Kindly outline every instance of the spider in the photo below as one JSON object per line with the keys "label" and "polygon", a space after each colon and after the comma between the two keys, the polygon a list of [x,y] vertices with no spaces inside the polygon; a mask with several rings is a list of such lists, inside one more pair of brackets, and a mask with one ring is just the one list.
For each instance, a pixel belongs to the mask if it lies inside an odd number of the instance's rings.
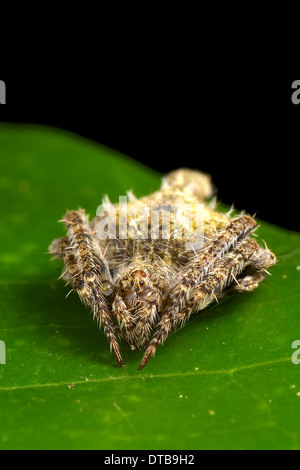
{"label": "spider", "polygon": [[[138,368],[142,369],[155,353],[157,346],[165,341],[171,331],[186,322],[192,314],[201,310],[227,293],[251,291],[265,278],[267,271],[276,261],[275,255],[265,246],[261,247],[253,237],[257,224],[254,218],[243,212],[232,218],[232,211],[225,213],[216,211],[215,190],[209,175],[189,169],[178,169],[163,177],[160,189],[151,195],[137,200],[130,191],[125,213],[122,203],[112,204],[106,196],[103,202],[102,209],[91,222],[84,209],[68,211],[63,218],[67,231],[66,236],[53,240],[48,252],[63,261],[64,267],[61,277],[76,291],[84,304],[92,308],[93,315],[103,327],[106,336],[119,364],[124,367],[118,340],[125,340],[131,348],[145,351]],[[182,207],[189,207],[191,218],[183,218]]]}

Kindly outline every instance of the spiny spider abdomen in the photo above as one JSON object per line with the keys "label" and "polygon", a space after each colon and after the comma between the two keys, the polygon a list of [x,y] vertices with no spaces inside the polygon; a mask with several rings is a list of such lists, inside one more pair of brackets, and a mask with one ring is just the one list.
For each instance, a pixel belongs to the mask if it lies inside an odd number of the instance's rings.
{"label": "spiny spider abdomen", "polygon": [[[130,191],[127,198],[122,197],[118,204],[112,204],[105,197],[102,208],[91,222],[84,210],[70,211],[62,219],[67,229],[67,236],[52,241],[49,252],[63,261],[64,265],[62,276],[78,294],[82,301],[92,308],[93,314],[101,324],[120,365],[124,365],[119,349],[118,339],[123,339],[134,349],[145,349],[144,356],[139,366],[141,370],[154,354],[159,343],[163,343],[171,331],[188,320],[191,314],[203,309],[226,293],[254,290],[265,277],[268,268],[275,264],[276,258],[267,247],[262,248],[251,236],[257,226],[253,218],[243,213],[236,217],[216,211],[212,185],[209,176],[185,168],[169,173],[163,180],[160,190],[147,197],[136,199]],[[208,205],[203,204],[205,199],[211,199]]]}

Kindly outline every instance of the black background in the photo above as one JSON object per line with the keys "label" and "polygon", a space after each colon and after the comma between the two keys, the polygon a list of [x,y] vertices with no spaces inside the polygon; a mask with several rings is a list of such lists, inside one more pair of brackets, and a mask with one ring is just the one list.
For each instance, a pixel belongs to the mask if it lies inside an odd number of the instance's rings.
{"label": "black background", "polygon": [[300,230],[298,202],[299,182],[300,104],[296,106],[291,101],[293,81],[298,77],[284,78],[272,73],[261,73],[259,69],[250,72],[215,72],[211,75],[198,73],[180,73],[179,68],[170,70],[147,67],[129,72],[123,66],[108,75],[104,70],[86,72],[79,75],[75,73],[42,73],[2,74],[0,78],[6,82],[7,104],[0,107],[0,121],[43,124],[66,129],[94,140],[120,151],[162,173],[181,167],[197,168],[211,174],[221,200],[240,209],[244,209],[262,219],[293,230]]}

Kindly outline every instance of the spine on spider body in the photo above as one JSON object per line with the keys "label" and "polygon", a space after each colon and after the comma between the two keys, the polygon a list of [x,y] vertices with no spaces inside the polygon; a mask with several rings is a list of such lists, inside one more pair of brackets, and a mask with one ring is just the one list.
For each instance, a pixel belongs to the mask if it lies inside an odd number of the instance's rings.
{"label": "spine on spider body", "polygon": [[105,244],[110,245],[107,254],[107,259],[112,270],[117,269],[121,264],[141,255],[147,261],[155,262],[159,258],[167,265],[182,266],[188,262],[192,257],[191,249],[186,250],[187,246],[193,245],[197,238],[201,246],[216,236],[219,231],[227,227],[230,223],[230,217],[226,214],[214,210],[214,204],[205,205],[204,200],[212,196],[212,185],[207,175],[195,171],[182,169],[171,173],[164,178],[160,189],[151,195],[137,199],[129,190],[128,195],[129,201],[125,208],[122,204],[112,204],[106,195],[103,201],[102,206],[106,214],[98,215],[90,224],[97,234],[104,217],[108,222],[112,219],[116,221],[116,225],[112,224],[114,235],[109,242],[100,239],[99,243],[105,250]]}

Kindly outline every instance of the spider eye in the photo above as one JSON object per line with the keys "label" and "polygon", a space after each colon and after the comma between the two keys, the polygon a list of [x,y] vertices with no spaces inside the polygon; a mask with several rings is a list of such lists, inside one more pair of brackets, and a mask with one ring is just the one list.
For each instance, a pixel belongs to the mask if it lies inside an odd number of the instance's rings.
{"label": "spider eye", "polygon": [[144,281],[142,279],[139,283],[140,286],[142,287],[144,285]]}
{"label": "spider eye", "polygon": [[109,296],[114,292],[114,288],[113,284],[109,281],[104,281],[102,284],[102,289],[105,296]]}

